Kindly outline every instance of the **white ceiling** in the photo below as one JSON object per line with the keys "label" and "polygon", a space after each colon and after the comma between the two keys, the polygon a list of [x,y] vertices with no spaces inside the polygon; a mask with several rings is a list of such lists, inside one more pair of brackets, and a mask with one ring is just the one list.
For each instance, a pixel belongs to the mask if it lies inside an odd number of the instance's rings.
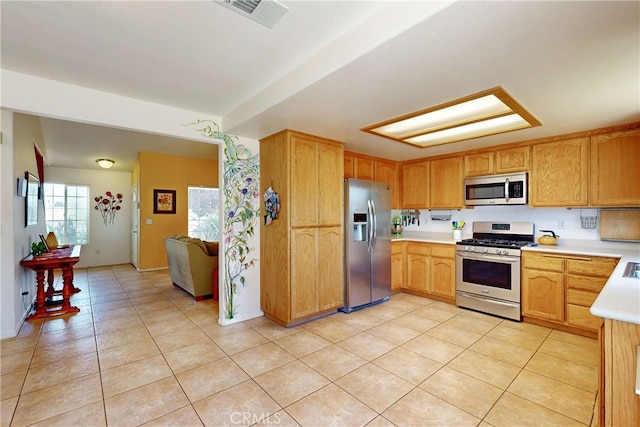
{"label": "white ceiling", "polygon": [[[290,10],[271,30],[211,1],[151,1],[49,2],[1,1],[2,68],[221,117],[223,132],[257,139],[288,128],[347,142],[345,149],[396,160],[404,160],[625,123],[640,120],[640,2],[596,1],[493,2],[373,1],[282,1]],[[501,85],[544,124],[540,127],[426,149],[416,148],[362,132],[359,128],[485,90]],[[83,167],[74,156],[81,151],[86,159],[121,156],[120,168],[132,164],[137,151],[163,151],[162,144],[172,146],[170,138],[150,137],[147,147],[133,145],[124,130],[101,130],[99,142],[93,127],[49,119],[42,121],[50,166]]]}

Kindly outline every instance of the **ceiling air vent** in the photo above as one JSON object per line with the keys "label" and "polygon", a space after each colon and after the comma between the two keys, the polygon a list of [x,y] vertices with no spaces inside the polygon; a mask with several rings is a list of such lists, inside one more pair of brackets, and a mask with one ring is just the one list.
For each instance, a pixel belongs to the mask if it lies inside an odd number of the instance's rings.
{"label": "ceiling air vent", "polygon": [[224,0],[216,2],[270,28],[274,26],[281,17],[288,11],[288,7],[281,4],[274,0]]}

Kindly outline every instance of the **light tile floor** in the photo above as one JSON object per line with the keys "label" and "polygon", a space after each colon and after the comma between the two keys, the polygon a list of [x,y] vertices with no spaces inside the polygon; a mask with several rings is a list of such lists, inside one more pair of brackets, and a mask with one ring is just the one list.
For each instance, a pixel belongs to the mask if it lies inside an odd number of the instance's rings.
{"label": "light tile floor", "polygon": [[407,294],[394,295],[388,302],[349,314],[339,313],[296,327],[285,329],[262,317],[225,327],[217,324],[217,304],[211,300],[198,302],[170,282],[167,271],[140,273],[128,265],[77,270],[74,283],[83,290],[71,299],[81,310],[80,314],[25,322],[18,337],[1,341],[1,426],[201,426],[239,425],[318,426],[506,426],[545,425],[570,426],[595,425],[598,341],[525,323],[512,322]]}

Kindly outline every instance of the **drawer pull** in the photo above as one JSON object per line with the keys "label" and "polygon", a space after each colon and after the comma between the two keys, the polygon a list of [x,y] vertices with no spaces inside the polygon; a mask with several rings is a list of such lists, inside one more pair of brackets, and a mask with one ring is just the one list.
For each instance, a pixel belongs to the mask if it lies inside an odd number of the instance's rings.
{"label": "drawer pull", "polygon": [[555,258],[571,260],[586,261],[592,261],[592,258],[586,257],[570,256],[562,255],[544,254],[543,257],[551,258]]}

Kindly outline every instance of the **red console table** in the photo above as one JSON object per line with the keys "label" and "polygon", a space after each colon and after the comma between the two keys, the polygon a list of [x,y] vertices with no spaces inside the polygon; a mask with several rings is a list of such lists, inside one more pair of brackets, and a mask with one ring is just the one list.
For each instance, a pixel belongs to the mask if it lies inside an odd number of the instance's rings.
{"label": "red console table", "polygon": [[[79,261],[80,257],[81,245],[76,245],[65,248],[56,249],[39,256],[30,255],[20,262],[21,265],[36,272],[37,289],[36,302],[36,312],[29,317],[29,319],[43,318],[49,316],[78,312],[80,309],[70,305],[70,297],[73,293],[81,291],[73,286],[73,266]],[[63,286],[62,291],[54,291],[53,286],[53,269],[62,269]],[[54,307],[46,307],[44,297],[62,293],[62,303]],[[45,293],[45,271],[48,271],[49,277],[49,287]]]}

